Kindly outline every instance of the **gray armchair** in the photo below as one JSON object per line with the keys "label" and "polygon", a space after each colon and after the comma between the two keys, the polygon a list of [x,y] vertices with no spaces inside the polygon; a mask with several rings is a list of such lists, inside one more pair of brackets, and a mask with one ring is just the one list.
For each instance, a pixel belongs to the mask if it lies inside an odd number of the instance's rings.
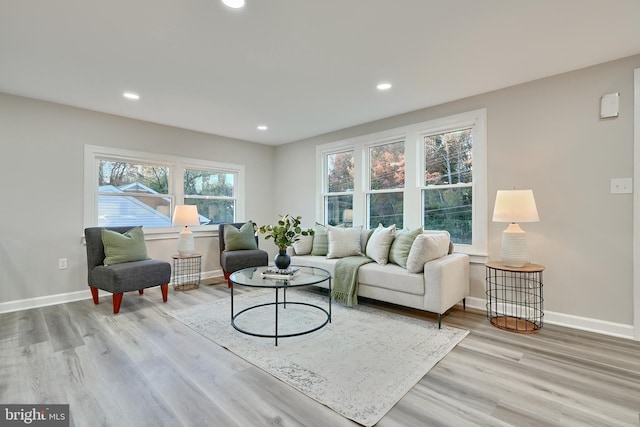
{"label": "gray armchair", "polygon": [[[168,262],[157,260],[148,259],[140,261],[127,262],[104,266],[105,253],[102,238],[102,227],[91,227],[84,230],[86,242],[88,274],[88,282],[95,304],[99,304],[98,295],[98,289],[113,293],[113,313],[118,314],[124,292],[137,291],[142,295],[145,288],[160,286],[164,303],[168,299],[168,285],[171,279],[171,266]],[[107,227],[108,230],[124,233],[133,227]]]}
{"label": "gray armchair", "polygon": [[[226,249],[224,234],[224,230],[225,224],[219,224],[220,264],[229,287],[231,286],[230,275],[234,272],[245,268],[261,266],[267,266],[269,261],[268,252],[258,249],[247,249],[230,251]],[[231,225],[239,229],[246,223],[232,223]],[[256,248],[258,243],[258,238],[256,235]]]}

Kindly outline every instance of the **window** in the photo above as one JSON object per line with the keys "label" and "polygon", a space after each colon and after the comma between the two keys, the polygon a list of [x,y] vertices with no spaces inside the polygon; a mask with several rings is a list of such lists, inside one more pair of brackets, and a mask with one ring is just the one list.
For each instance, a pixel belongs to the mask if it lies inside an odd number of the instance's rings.
{"label": "window", "polygon": [[214,224],[235,222],[236,190],[235,184],[237,180],[236,173],[230,172],[211,170],[206,170],[186,169],[184,172],[184,204],[197,205],[201,218],[201,223],[206,224]]}
{"label": "window", "polygon": [[405,182],[404,141],[398,141],[369,147],[368,159],[369,171],[369,184],[367,196],[368,218],[368,228],[372,229],[381,224],[386,227],[395,224],[397,228],[402,228],[404,222],[403,209]]}
{"label": "window", "polygon": [[[446,229],[451,235],[457,251],[471,254],[473,261],[482,262],[487,250],[487,229],[486,110],[482,109],[323,145],[317,148],[318,159],[322,159],[321,193],[322,209],[318,210],[318,221],[336,225],[344,222],[345,215],[352,215],[352,224],[374,229],[380,223],[386,226],[394,224],[399,228]],[[340,176],[349,176],[345,186],[331,185]],[[349,162],[341,163],[338,155],[348,156]]]}
{"label": "window", "polygon": [[452,242],[472,245],[473,223],[472,207],[473,203],[473,132],[471,128],[459,130],[444,132],[424,137],[424,181],[422,189],[422,201],[423,225],[425,229],[439,229],[448,230],[451,236]]}
{"label": "window", "polygon": [[147,227],[167,227],[171,225],[171,197],[169,193],[169,167],[165,165],[137,162],[131,160],[98,158],[97,192],[98,190],[97,207],[98,212],[97,221],[97,226],[123,226],[135,224],[141,224]]}
{"label": "window", "polygon": [[352,225],[353,219],[353,202],[354,180],[354,155],[353,151],[343,151],[345,152],[330,153],[325,156],[326,173],[325,177],[326,187],[323,198],[324,212],[327,224],[332,225],[344,224],[347,225]]}
{"label": "window", "polygon": [[175,205],[190,204],[197,206],[201,225],[205,226],[244,219],[242,196],[243,166],[226,164],[111,148],[85,145],[85,201],[84,218],[85,226],[118,226],[143,225],[146,232],[162,231],[170,226]]}

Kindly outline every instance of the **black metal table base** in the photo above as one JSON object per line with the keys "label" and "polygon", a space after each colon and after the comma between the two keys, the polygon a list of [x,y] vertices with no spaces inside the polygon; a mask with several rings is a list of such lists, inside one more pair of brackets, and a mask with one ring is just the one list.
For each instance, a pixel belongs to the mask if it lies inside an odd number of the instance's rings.
{"label": "black metal table base", "polygon": [[[278,338],[285,338],[299,336],[314,332],[322,328],[331,322],[331,293],[329,293],[329,309],[328,311],[318,305],[302,302],[286,300],[286,288],[283,289],[284,293],[284,301],[278,301],[278,292],[279,288],[276,288],[275,302],[264,303],[248,307],[234,314],[233,293],[233,287],[234,283],[232,281],[231,294],[231,324],[239,332],[252,336],[275,339],[275,346],[278,346]],[[287,305],[297,305],[310,307],[318,310],[326,314],[326,319],[319,325],[309,329],[294,333],[280,334],[278,330],[279,312],[280,305],[286,310]],[[236,320],[239,316],[252,310],[266,306],[275,306],[275,321],[273,334],[265,334],[252,332],[242,328],[236,324]]]}

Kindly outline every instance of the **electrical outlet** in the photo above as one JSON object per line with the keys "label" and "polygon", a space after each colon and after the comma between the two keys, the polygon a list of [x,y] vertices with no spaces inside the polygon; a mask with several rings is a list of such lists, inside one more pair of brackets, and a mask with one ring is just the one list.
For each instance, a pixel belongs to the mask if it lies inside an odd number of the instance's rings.
{"label": "electrical outlet", "polygon": [[68,268],[67,258],[60,258],[59,261],[59,270],[64,270]]}
{"label": "electrical outlet", "polygon": [[610,190],[611,194],[628,194],[633,192],[633,178],[612,178],[610,184]]}

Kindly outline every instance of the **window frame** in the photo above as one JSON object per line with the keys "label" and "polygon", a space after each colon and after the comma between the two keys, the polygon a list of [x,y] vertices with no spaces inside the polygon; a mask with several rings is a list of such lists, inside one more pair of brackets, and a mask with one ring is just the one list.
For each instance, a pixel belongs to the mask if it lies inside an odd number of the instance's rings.
{"label": "window frame", "polygon": [[[406,220],[404,213],[404,203],[407,190],[406,164],[407,162],[407,144],[405,138],[389,138],[369,143],[365,143],[363,147],[364,151],[366,167],[364,171],[365,181],[364,185],[365,215],[363,227],[366,227],[371,221],[371,214],[370,197],[373,195],[394,193],[401,193],[403,200],[403,224]],[[402,187],[387,189],[381,189],[375,190],[371,188],[372,172],[371,168],[372,164],[371,157],[371,152],[372,148],[395,143],[399,143],[403,144],[405,164],[405,179]]]}
{"label": "window frame", "polygon": [[369,146],[403,140],[405,145],[404,227],[409,229],[423,226],[422,190],[425,186],[423,172],[425,167],[424,136],[458,129],[471,128],[473,133],[473,158],[472,245],[455,244],[456,251],[470,255],[472,262],[483,263],[487,260],[488,237],[487,140],[486,109],[483,108],[426,121],[406,126],[394,128],[316,146],[317,171],[316,204],[316,221],[325,224],[324,201],[327,178],[324,173],[327,169],[326,158],[328,154],[350,150],[354,150],[354,160],[353,225],[366,227],[368,223],[366,200],[369,183],[369,169],[368,150]]}
{"label": "window frame", "polygon": [[[234,187],[234,193],[236,202],[235,221],[243,221],[245,217],[245,167],[242,165],[182,157],[178,156],[85,144],[84,149],[84,187],[83,218],[84,228],[97,226],[98,216],[98,186],[99,160],[103,159],[118,160],[160,165],[169,167],[169,179],[168,186],[169,196],[172,200],[170,216],[173,217],[173,210],[175,206],[184,203],[184,174],[186,169],[197,169],[235,173],[237,177]],[[164,238],[169,232],[172,238],[175,233],[180,227],[169,226],[167,227],[145,227],[145,234],[155,238]],[[195,232],[209,232],[213,235],[217,233],[218,227],[217,223],[190,227]]]}
{"label": "window frame", "polygon": [[[330,155],[335,154],[347,153],[352,152],[354,159],[354,164],[357,163],[355,150],[347,146],[347,147],[343,149],[325,151],[322,155],[322,167],[321,190],[321,202],[320,202],[322,213],[323,211],[322,217],[326,219],[326,215],[328,203],[328,198],[331,197],[350,196],[352,199],[352,207],[354,203],[354,198],[355,188],[347,191],[329,191],[329,161],[328,159]],[[354,186],[357,179],[354,176]]]}

